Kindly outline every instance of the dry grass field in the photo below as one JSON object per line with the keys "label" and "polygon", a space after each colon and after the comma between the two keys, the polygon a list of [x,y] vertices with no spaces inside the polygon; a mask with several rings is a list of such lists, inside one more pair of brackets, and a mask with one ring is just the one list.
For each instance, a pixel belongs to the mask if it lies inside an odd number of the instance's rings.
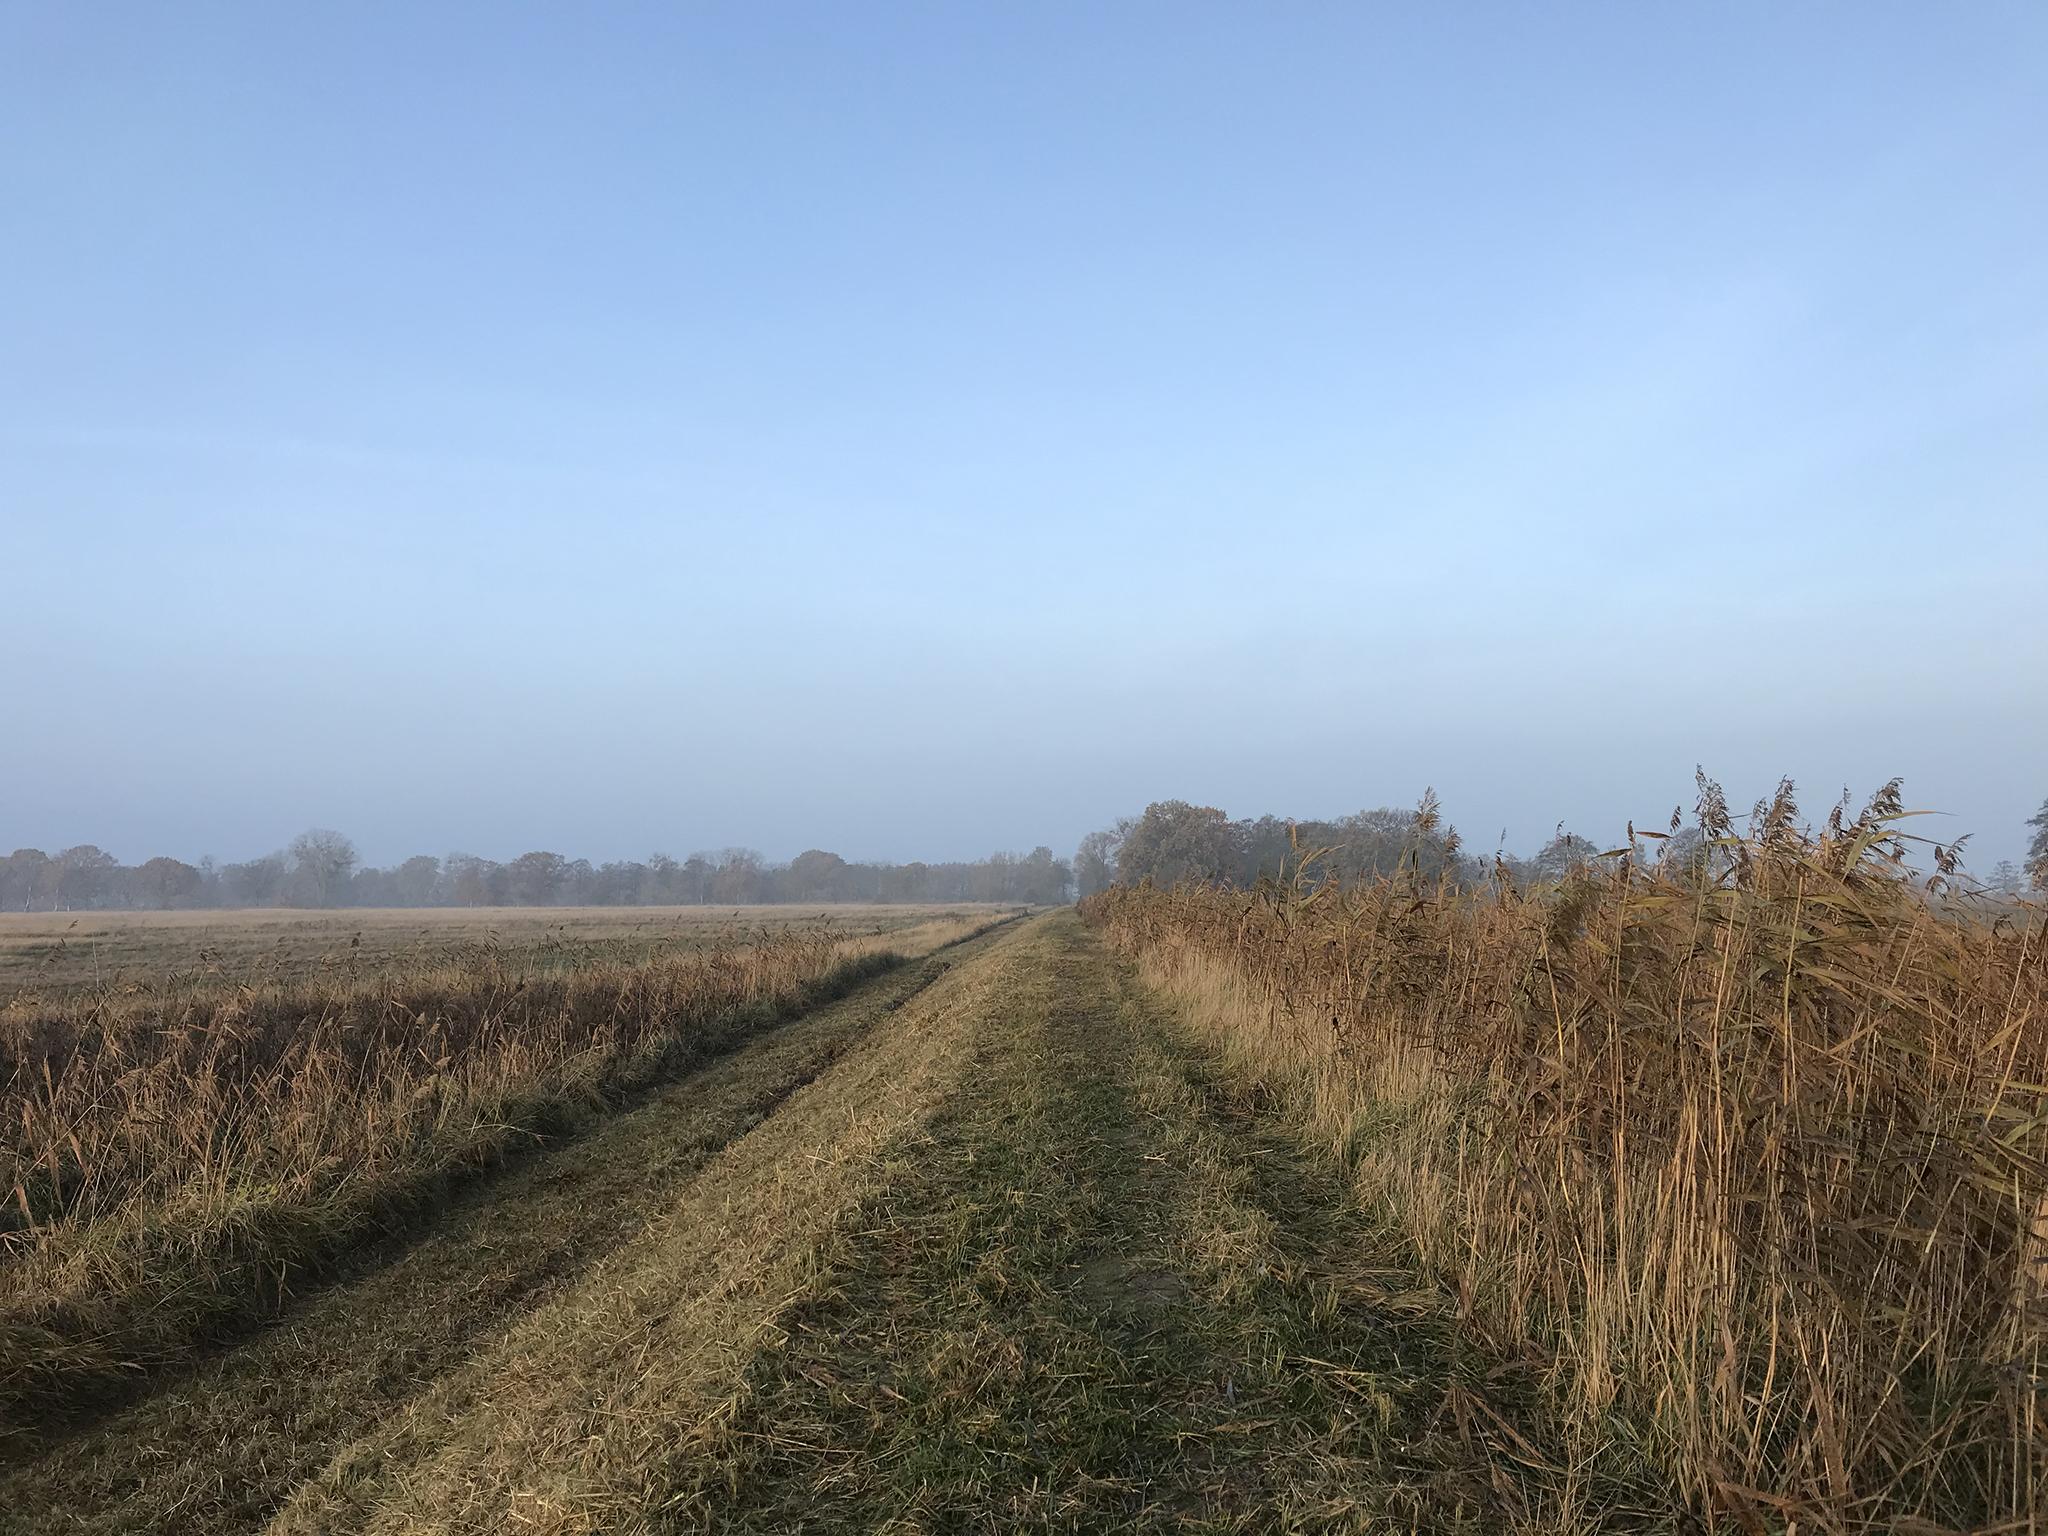
{"label": "dry grass field", "polygon": [[578,965],[594,956],[629,961],[733,934],[825,925],[846,937],[882,934],[930,921],[996,910],[966,903],[948,906],[854,906],[470,908],[303,910],[290,909],[0,913],[0,1004],[12,996],[160,986],[172,976],[196,985],[222,981],[237,984],[368,973],[396,964],[412,966],[454,960],[476,951],[494,950],[529,964]]}
{"label": "dry grass field", "polygon": [[1068,910],[982,933],[749,1035],[542,1152],[450,1192],[430,1213],[273,1297],[274,1319],[136,1372],[130,1386],[0,1443],[0,1506],[10,1532],[279,1532],[943,1531],[1575,1530],[1588,1510],[1614,1526],[1674,1528],[1655,1486],[1566,1467],[1529,1368],[1467,1348],[1452,1298],[1419,1279],[1398,1236],[1357,1211],[1340,1172],[1257,1085],[1236,1078]]}
{"label": "dry grass field", "polygon": [[187,976],[204,924],[144,921],[126,934],[164,967],[116,985],[44,987],[0,1005],[0,1527],[10,1531],[539,1532],[808,1530],[2024,1532],[2048,1513],[2048,960],[2031,910],[1935,900],[1890,857],[1888,811],[1795,831],[1788,799],[1684,869],[1630,850],[1540,887],[1434,885],[1413,869],[1360,887],[1121,889],[1018,922],[987,911],[774,912],[739,929],[646,914],[529,914],[512,936],[447,915],[306,923],[292,965]]}
{"label": "dry grass field", "polygon": [[[222,928],[173,924],[128,925],[173,966],[117,986],[24,992],[0,1004],[0,1194],[0,1440],[29,1413],[53,1411],[114,1386],[130,1371],[174,1360],[377,1233],[431,1213],[449,1188],[867,978],[970,936],[997,915],[908,909],[859,922],[650,923],[631,938],[564,939],[560,925],[535,924],[522,946],[445,924],[433,945],[409,940],[382,957],[353,944],[342,962],[314,967],[209,965],[197,980],[176,965]],[[307,947],[345,931],[332,923],[291,929]]]}

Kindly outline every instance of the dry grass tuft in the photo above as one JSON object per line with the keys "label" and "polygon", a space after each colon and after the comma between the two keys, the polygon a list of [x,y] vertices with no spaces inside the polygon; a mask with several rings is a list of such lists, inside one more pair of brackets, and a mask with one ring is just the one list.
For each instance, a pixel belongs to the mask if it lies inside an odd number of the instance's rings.
{"label": "dry grass tuft", "polygon": [[1552,1383],[1588,1450],[1630,1424],[1695,1505],[1748,1529],[1996,1526],[2048,1516],[2048,1360],[2048,970],[2038,912],[1974,912],[1931,894],[1902,865],[1895,789],[1817,832],[1797,827],[1788,787],[1738,836],[1715,789],[1702,782],[1706,856],[1686,867],[1645,858],[1637,840],[1552,887],[1463,892],[1404,874],[1364,888],[1113,890],[1086,903],[1089,915],[1195,1017],[1266,1072],[1304,1087],[1325,1132],[1348,1147],[1365,1192],[1404,1225],[1480,1326],[1555,1361]]}

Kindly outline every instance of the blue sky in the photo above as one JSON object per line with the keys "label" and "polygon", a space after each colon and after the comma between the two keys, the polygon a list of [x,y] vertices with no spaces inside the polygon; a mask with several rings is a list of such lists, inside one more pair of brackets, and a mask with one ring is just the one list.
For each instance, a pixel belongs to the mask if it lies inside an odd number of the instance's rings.
{"label": "blue sky", "polygon": [[547,847],[597,858],[727,844],[931,859],[1075,838],[1155,797],[1308,815],[1412,801],[1432,783],[1473,842],[1533,848],[1560,822],[1600,838],[1689,802],[1696,761],[1746,801],[1790,772],[1814,808],[1892,775],[1977,838],[1974,865],[2017,854],[2048,780],[2048,20],[2039,6],[1114,6],[11,5],[0,5],[0,843],[247,857],[314,823],[350,830],[369,857]]}

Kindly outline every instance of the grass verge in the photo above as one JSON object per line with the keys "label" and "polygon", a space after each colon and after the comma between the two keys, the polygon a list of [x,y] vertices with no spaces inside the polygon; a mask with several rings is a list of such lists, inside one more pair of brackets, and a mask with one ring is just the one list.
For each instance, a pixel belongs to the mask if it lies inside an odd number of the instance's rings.
{"label": "grass verge", "polygon": [[1187,1531],[1585,1529],[1671,1520],[1624,1483],[1562,1462],[1523,1411],[1534,1398],[1527,1374],[1475,1349],[1446,1297],[1417,1279],[1402,1242],[1357,1214],[1343,1179],[1257,1091],[1225,1076],[1140,994],[1068,914],[1039,927],[997,1011],[978,1030],[969,1078],[925,1128],[891,1147],[866,1199],[836,1229],[811,1280],[791,1298],[728,1400],[703,1417],[666,1500],[675,1528],[738,1533],[797,1529]]}

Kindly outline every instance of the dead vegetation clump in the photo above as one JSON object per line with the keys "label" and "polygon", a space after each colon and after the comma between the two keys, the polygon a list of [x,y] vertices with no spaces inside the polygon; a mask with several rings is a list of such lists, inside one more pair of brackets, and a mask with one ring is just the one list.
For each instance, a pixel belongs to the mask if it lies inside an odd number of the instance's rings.
{"label": "dead vegetation clump", "polygon": [[1738,833],[1717,787],[1702,778],[1697,849],[1660,860],[1638,835],[1551,885],[1461,890],[1413,871],[1349,890],[1304,879],[1285,889],[1114,889],[1088,900],[1087,913],[1193,1015],[1275,1079],[1294,1081],[1325,1131],[1347,1148],[1365,1193],[1404,1225],[1479,1327],[1541,1355],[1588,1452],[1632,1432],[1697,1507],[1749,1528],[2027,1528],[2048,1510],[2048,970],[2038,912],[1971,909],[1946,888],[1954,851],[1938,849],[1931,883],[1907,865],[1895,783],[1855,818],[1839,807],[1820,830],[1800,826],[1788,784]]}
{"label": "dead vegetation clump", "polygon": [[966,917],[900,934],[843,938],[828,925],[734,933],[632,961],[541,969],[480,945],[453,963],[393,967],[364,976],[198,991],[176,984],[0,1008],[0,1440],[28,1411],[64,1408],[275,1303],[296,1277],[438,1202],[453,1182],[882,969],[961,937],[986,924]]}

